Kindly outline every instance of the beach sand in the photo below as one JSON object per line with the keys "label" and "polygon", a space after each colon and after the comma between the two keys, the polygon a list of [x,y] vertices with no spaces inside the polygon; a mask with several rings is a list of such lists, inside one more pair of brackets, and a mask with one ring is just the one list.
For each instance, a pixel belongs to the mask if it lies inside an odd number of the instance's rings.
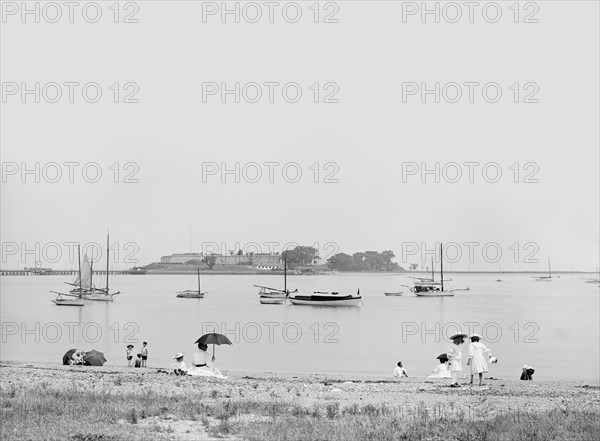
{"label": "beach sand", "polygon": [[[2,399],[2,439],[64,439],[87,440],[154,439],[208,440],[221,439],[345,439],[356,430],[356,439],[410,439],[395,436],[394,428],[386,427],[384,432],[368,432],[370,424],[398,425],[397,431],[420,430],[414,423],[419,421],[426,426],[428,439],[436,439],[435,423],[461,422],[476,428],[487,422],[510,417],[519,421],[521,416],[557,419],[551,415],[564,415],[592,419],[591,425],[571,439],[595,439],[599,433],[600,387],[597,381],[521,381],[513,379],[486,378],[483,386],[471,385],[465,379],[460,388],[449,388],[449,380],[432,380],[424,378],[390,378],[293,374],[224,372],[226,379],[169,375],[153,368],[89,367],[0,362],[0,391]],[[365,437],[363,431],[373,434],[373,438]],[[462,439],[449,436],[442,439]],[[498,437],[481,439],[511,439]]]}

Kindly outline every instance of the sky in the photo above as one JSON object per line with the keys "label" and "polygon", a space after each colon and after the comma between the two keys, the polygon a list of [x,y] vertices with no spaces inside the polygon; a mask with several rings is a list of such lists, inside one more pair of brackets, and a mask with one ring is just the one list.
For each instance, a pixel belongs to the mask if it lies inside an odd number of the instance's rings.
{"label": "sky", "polygon": [[500,18],[487,2],[479,2],[470,20],[467,7],[458,10],[439,2],[439,24],[433,14],[421,15],[421,2],[353,1],[325,2],[275,2],[271,20],[265,2],[239,2],[238,23],[234,14],[221,15],[221,2],[120,2],[117,17],[113,2],[101,3],[101,17],[85,2],[78,3],[70,22],[68,9],[55,10],[40,2],[39,24],[34,14],[22,15],[21,2],[4,2],[0,35],[2,96],[0,122],[2,174],[1,203],[2,268],[47,267],[74,268],[73,244],[80,243],[90,255],[110,230],[113,269],[122,269],[159,260],[164,255],[181,252],[278,251],[295,244],[316,246],[324,259],[338,252],[393,249],[399,265],[428,265],[439,242],[445,243],[447,269],[545,271],[550,258],[553,270],[597,271],[599,264],[599,7],[597,2],[521,1],[518,11],[502,1]]}

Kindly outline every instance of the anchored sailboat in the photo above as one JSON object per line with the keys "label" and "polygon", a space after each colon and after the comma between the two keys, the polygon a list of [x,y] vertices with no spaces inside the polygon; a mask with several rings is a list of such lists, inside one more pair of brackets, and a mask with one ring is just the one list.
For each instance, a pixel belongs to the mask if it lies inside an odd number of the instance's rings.
{"label": "anchored sailboat", "polygon": [[204,295],[208,293],[208,291],[206,292],[201,292],[200,277],[200,269],[198,266],[197,271],[197,275],[198,289],[196,290],[191,290],[179,291],[176,293],[176,297],[181,298],[204,298]]}
{"label": "anchored sailboat", "polygon": [[81,294],[82,292],[81,279],[81,265],[80,248],[78,244],[78,276],[76,280],[79,286],[76,293],[62,293],[54,291],[49,291],[57,295],[56,299],[51,300],[54,304],[61,306],[84,306],[84,301]]}
{"label": "anchored sailboat", "polygon": [[[290,294],[287,288],[287,259],[284,255],[284,289],[282,290],[277,289],[259,285],[253,285],[256,287],[260,288],[259,293],[259,302],[262,304],[283,304],[285,300]],[[293,291],[297,293],[297,290]]]}
{"label": "anchored sailboat", "polygon": [[443,262],[443,245],[440,243],[440,281],[436,282],[434,279],[433,260],[432,261],[432,279],[416,279],[411,290],[416,296],[423,297],[437,297],[454,296],[454,290],[444,291]]}
{"label": "anchored sailboat", "polygon": [[114,297],[120,294],[119,291],[111,293],[109,289],[109,276],[110,268],[109,264],[110,256],[110,252],[109,235],[107,235],[107,249],[106,272],[106,288],[97,288],[92,285],[92,268],[90,264],[89,269],[90,273],[89,282],[90,284],[88,288],[83,290],[82,294],[83,298],[87,300],[100,301],[113,301]]}
{"label": "anchored sailboat", "polygon": [[535,280],[539,282],[548,282],[552,281],[552,277],[551,268],[550,258],[548,258],[548,276],[545,276],[537,277]]}

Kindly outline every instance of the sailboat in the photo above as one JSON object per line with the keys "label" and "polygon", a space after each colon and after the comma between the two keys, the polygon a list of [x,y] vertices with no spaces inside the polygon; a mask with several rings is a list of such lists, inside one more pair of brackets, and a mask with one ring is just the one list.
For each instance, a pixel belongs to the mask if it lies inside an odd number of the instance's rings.
{"label": "sailboat", "polygon": [[77,280],[79,284],[78,293],[74,294],[70,292],[71,293],[62,293],[54,291],[49,291],[57,295],[56,299],[51,300],[54,304],[61,306],[84,306],[84,301],[81,294],[82,293],[81,278],[81,267],[80,248],[78,244],[78,276]]}
{"label": "sailboat", "polygon": [[[259,302],[262,304],[283,304],[285,300],[289,295],[289,291],[287,289],[287,259],[284,255],[284,289],[282,290],[277,289],[259,285],[254,285],[255,287],[260,288],[258,295],[259,295]],[[293,291],[297,293],[297,290]]]}
{"label": "sailboat", "polygon": [[551,266],[550,262],[550,258],[548,258],[548,276],[543,276],[535,278],[536,281],[541,282],[548,282],[552,281]]}
{"label": "sailboat", "polygon": [[82,294],[83,298],[87,300],[100,301],[113,301],[115,296],[119,295],[121,293],[119,291],[111,293],[109,289],[109,275],[110,265],[109,267],[110,254],[109,235],[107,235],[107,256],[106,265],[107,263],[106,272],[106,288],[97,288],[92,285],[92,268],[90,264],[90,274],[89,285],[87,289],[83,289]]}
{"label": "sailboat", "polygon": [[197,271],[197,275],[198,289],[196,290],[191,290],[179,291],[176,293],[176,297],[181,298],[204,298],[204,295],[208,293],[209,292],[201,292],[200,277],[200,269],[198,266]]}
{"label": "sailboat", "polygon": [[[499,278],[494,281],[496,282],[502,282],[502,280],[499,276]],[[503,274],[501,268],[501,266],[499,266],[500,275],[502,275]]]}
{"label": "sailboat", "polygon": [[441,278],[439,282],[434,280],[433,262],[432,260],[432,279],[418,279],[414,282],[414,286],[410,289],[416,296],[423,297],[439,297],[454,296],[454,290],[445,291],[444,288],[443,265],[443,245],[440,243],[440,274]]}

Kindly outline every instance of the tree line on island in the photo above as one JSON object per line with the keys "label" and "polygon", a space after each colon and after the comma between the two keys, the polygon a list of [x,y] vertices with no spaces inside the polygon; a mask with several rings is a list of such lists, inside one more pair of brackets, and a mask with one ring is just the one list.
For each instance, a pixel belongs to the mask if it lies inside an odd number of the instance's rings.
{"label": "tree line on island", "polygon": [[[385,250],[381,252],[373,251],[356,252],[351,255],[344,253],[338,253],[329,257],[324,263],[330,270],[344,272],[379,271],[401,271],[405,270],[392,260],[396,257],[393,251],[389,250]],[[293,249],[284,251],[281,255],[281,261],[285,260],[289,269],[294,269],[298,267],[312,266],[319,263],[320,258],[318,250],[314,247],[310,246],[298,246]],[[240,250],[236,253],[240,258],[239,265],[252,265],[254,262],[254,253],[250,252],[245,254]],[[207,255],[202,258],[202,263],[205,263],[209,269],[213,268],[217,262],[217,255]],[[280,253],[275,253],[276,257]]]}

